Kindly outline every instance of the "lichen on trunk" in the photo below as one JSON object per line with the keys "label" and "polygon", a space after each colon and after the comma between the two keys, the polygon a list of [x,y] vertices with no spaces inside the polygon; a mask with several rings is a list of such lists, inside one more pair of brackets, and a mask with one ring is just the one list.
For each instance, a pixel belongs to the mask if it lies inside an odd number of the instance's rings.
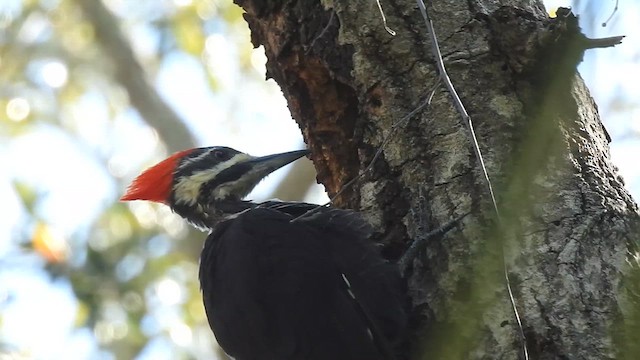
{"label": "lichen on trunk", "polygon": [[366,168],[386,139],[384,149],[370,171],[338,197],[334,205],[361,210],[377,231],[375,240],[384,245],[384,255],[396,261],[418,232],[431,230],[468,211],[472,214],[441,240],[428,243],[407,276],[413,316],[412,352],[416,358],[469,358],[514,359],[522,356],[522,343],[505,286],[503,266],[506,260],[531,359],[611,358],[623,353],[629,320],[637,301],[622,281],[634,277],[627,254],[637,249],[638,210],[610,161],[607,136],[594,103],[574,68],[588,42],[571,23],[572,18],[550,20],[539,1],[440,1],[431,8],[445,63],[474,124],[503,217],[500,227],[492,210],[484,178],[471,147],[469,135],[443,87],[438,88],[431,103],[405,122],[398,122],[425,101],[438,77],[425,27],[415,3],[383,2],[386,18],[396,37],[385,31],[377,5],[371,1],[270,1],[236,0],[245,10],[254,45],[266,47],[268,75],[279,83],[312,153],[319,179],[331,196]]}

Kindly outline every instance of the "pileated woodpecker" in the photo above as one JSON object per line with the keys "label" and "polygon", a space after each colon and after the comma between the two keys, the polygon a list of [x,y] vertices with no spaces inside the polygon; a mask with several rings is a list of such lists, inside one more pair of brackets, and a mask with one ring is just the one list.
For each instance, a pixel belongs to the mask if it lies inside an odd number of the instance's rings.
{"label": "pileated woodpecker", "polygon": [[204,304],[209,323],[220,345],[227,354],[239,360],[284,360],[370,360],[395,359],[393,347],[403,337],[406,324],[405,299],[401,278],[396,266],[383,259],[369,240],[370,228],[357,212],[330,208],[321,208],[311,214],[300,217],[318,205],[272,201],[257,203],[242,200],[263,178],[275,170],[308,154],[307,149],[260,157],[254,157],[227,147],[207,147],[187,150],[175,154],[145,171],[134,180],[121,200],[147,200],[163,203],[195,226],[210,230],[201,255],[199,274]]}

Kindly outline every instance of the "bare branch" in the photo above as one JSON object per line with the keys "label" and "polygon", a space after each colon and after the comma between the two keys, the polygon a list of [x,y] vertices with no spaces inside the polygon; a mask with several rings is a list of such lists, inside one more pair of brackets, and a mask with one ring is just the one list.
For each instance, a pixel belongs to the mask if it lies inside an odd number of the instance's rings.
{"label": "bare branch", "polygon": [[150,84],[142,67],[136,58],[128,42],[120,30],[118,22],[114,15],[105,7],[101,0],[82,0],[76,1],[95,30],[96,38],[102,47],[105,55],[109,56],[115,67],[115,77],[117,81],[128,93],[131,103],[150,127],[155,128],[170,152],[174,152],[186,148],[195,146],[195,139],[178,115],[171,109]]}

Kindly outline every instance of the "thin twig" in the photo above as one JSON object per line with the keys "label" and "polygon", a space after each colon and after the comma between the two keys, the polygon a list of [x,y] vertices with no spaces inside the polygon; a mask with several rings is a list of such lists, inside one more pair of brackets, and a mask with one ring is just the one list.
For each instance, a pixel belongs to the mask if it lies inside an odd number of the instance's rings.
{"label": "thin twig", "polygon": [[318,206],[291,220],[290,222],[295,222],[303,218],[314,214],[322,208],[332,204],[343,192],[354,184],[366,174],[373,166],[392,137],[400,126],[417,114],[421,110],[430,105],[437,89],[441,82],[439,78],[432,88],[428,97],[423,102],[410,112],[391,126],[390,132],[385,136],[382,143],[367,166],[362,172],[342,186],[340,190],[330,198],[330,200],[326,203]]}
{"label": "thin twig", "polygon": [[313,48],[317,40],[323,37],[330,27],[333,21],[335,14],[335,8],[331,13],[330,17],[326,25],[320,33],[320,34],[313,39],[305,53],[306,56]]}
{"label": "thin twig", "polygon": [[376,0],[376,2],[378,6],[380,14],[382,18],[384,27],[385,29],[390,35],[395,36],[396,34],[396,32],[390,28],[387,24],[386,16],[385,16],[380,0]]}
{"label": "thin twig", "polygon": [[428,32],[432,44],[432,48],[441,79],[444,83],[453,100],[454,105],[460,114],[464,123],[470,132],[472,143],[476,157],[480,165],[484,175],[495,211],[499,218],[499,211],[493,189],[483,158],[471,119],[466,110],[446,71],[441,53],[439,47],[433,25],[423,1],[417,0],[420,9],[429,30]]}
{"label": "thin twig", "polygon": [[[446,71],[441,53],[439,47],[433,24],[423,0],[416,0],[428,30],[428,34],[431,41],[433,54],[436,62],[440,77],[444,83],[453,100],[454,105],[461,116],[464,123],[467,126],[476,157],[481,167],[487,186],[498,222],[499,226],[502,227],[502,222],[499,210],[492,186],[475,133],[471,119],[466,110],[449,77]],[[524,331],[510,283],[506,258],[503,246],[502,248],[503,266],[505,281],[511,304],[519,329],[523,350],[525,360],[529,359]]]}
{"label": "thin twig", "polygon": [[[429,240],[441,237],[456,226],[463,218],[470,214],[470,211],[441,226],[436,229],[431,231],[425,235],[420,235],[416,238],[398,261],[398,268],[403,277],[411,261],[417,256],[418,252],[424,248]],[[419,235],[425,231],[418,231]]]}
{"label": "thin twig", "polygon": [[612,12],[605,22],[604,21],[601,25],[602,27],[606,27],[607,26],[609,21],[613,18],[614,14],[618,11],[618,0],[616,0],[615,6]]}

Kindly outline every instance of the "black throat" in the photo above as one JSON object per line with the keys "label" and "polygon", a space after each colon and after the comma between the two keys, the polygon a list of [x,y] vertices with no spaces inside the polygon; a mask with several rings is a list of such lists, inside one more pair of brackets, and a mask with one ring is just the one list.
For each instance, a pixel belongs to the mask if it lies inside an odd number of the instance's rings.
{"label": "black throat", "polygon": [[185,219],[195,227],[205,230],[211,230],[220,222],[241,212],[260,206],[250,201],[234,200],[216,200],[209,202],[209,206],[204,206],[199,203],[193,205],[174,203],[171,207],[173,211]]}

